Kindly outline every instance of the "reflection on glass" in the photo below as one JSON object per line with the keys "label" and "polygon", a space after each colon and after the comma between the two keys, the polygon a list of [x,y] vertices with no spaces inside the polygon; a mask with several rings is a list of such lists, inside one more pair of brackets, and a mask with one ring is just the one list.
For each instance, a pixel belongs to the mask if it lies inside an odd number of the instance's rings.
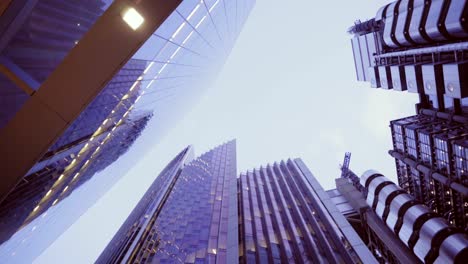
{"label": "reflection on glass", "polygon": [[[235,1],[231,0],[184,0],[179,6],[121,69],[80,115],[27,173],[22,181],[0,205],[0,259],[10,262],[29,262],[39,254],[60,234],[67,228],[109,188],[135,164],[141,156],[167,132],[193,104],[216,77],[232,47],[254,3],[250,0]],[[39,87],[49,75],[110,5],[113,1],[81,1],[38,0],[36,4],[28,4],[36,1],[27,1],[17,16],[17,30],[5,46],[0,46],[1,58],[13,63]],[[0,104],[0,128],[4,126],[27,99],[27,93],[11,84],[11,95],[17,98],[9,104]],[[28,255],[14,253],[21,251],[25,252],[26,246],[33,248]],[[41,239],[41,234],[47,233],[49,239]],[[0,100],[7,98],[1,93]],[[66,209],[73,204],[73,210]],[[86,198],[77,196],[84,193]],[[0,74],[0,82],[5,78]]]}

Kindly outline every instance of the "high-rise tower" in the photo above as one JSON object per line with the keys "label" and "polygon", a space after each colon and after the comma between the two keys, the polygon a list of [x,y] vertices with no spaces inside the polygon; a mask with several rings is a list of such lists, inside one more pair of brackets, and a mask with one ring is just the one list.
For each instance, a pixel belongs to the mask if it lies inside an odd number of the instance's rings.
{"label": "high-rise tower", "polygon": [[140,259],[139,251],[143,252],[148,249],[148,252],[159,243],[159,238],[154,238],[150,232],[151,226],[159,214],[169,195],[185,164],[191,161],[193,153],[193,149],[189,146],[176,156],[159,175],[153,183],[135,208],[114,237],[107,248],[103,255],[100,259],[106,259],[110,262],[122,262]]}
{"label": "high-rise tower", "polygon": [[[135,157],[141,156],[169,130],[212,82],[223,65],[255,2],[251,0],[233,1],[210,0],[138,1],[108,0],[90,1],[22,0],[0,5],[0,81],[2,88],[0,92],[0,166],[2,173],[0,180],[0,244],[56,205],[99,172],[101,177],[108,179],[108,184],[102,185],[103,189],[109,188],[136,162]],[[0,248],[0,257],[20,257],[16,252],[34,239],[34,233],[46,226],[50,213],[41,224],[20,235],[21,240],[13,239]],[[92,203],[91,199],[75,208],[80,216]],[[105,169],[114,166],[119,166],[118,176],[105,174]],[[30,248],[44,248],[39,238]],[[131,24],[135,17],[143,23],[138,26]],[[48,225],[68,227],[72,222],[61,225]],[[100,196],[92,194],[94,201]]]}
{"label": "high-rise tower", "polygon": [[[236,172],[236,164],[235,141],[230,141],[206,153],[184,165],[170,165],[162,172],[98,259],[97,263],[150,263],[154,262],[165,263],[282,263],[330,262],[337,263],[376,263],[374,258],[363,242],[332,202],[330,198],[300,159],[289,160],[244,173],[237,177]],[[161,181],[169,182],[162,187]]]}
{"label": "high-rise tower", "polygon": [[96,263],[149,263],[156,261],[163,263],[197,263],[201,261],[209,261],[215,263],[235,263],[238,258],[237,191],[235,141],[230,141],[207,152],[189,162],[183,163],[189,149],[185,150],[160,174],[124,224],[98,259]]}
{"label": "high-rise tower", "polygon": [[468,12],[468,2],[463,0],[439,1],[393,1],[379,9],[375,17],[365,22],[358,21],[348,30],[353,35],[352,44],[358,81],[369,81],[374,88],[391,89],[402,92],[417,93],[420,101],[416,106],[416,115],[391,121],[393,149],[388,152],[396,161],[398,184],[415,199],[427,205],[433,213],[434,212],[447,219],[449,223],[468,232],[468,183],[466,141],[468,133],[468,84],[467,80],[468,72],[466,57],[468,50]]}
{"label": "high-rise tower", "polygon": [[240,247],[240,263],[377,263],[366,246],[343,216],[332,202],[330,198],[301,159],[294,159],[268,165],[240,175],[239,181]]}
{"label": "high-rise tower", "polygon": [[356,73],[358,81],[369,81],[374,88],[391,89],[398,91],[406,91],[419,94],[421,99],[418,109],[425,108],[458,114],[464,112],[461,106],[467,103],[463,99],[468,96],[468,87],[465,79],[467,67],[464,58],[467,48],[465,41],[468,36],[468,27],[466,26],[468,5],[465,0],[441,1],[404,0],[391,2],[378,10],[375,17],[365,22],[358,21],[349,29],[349,33],[353,34],[352,43]]}

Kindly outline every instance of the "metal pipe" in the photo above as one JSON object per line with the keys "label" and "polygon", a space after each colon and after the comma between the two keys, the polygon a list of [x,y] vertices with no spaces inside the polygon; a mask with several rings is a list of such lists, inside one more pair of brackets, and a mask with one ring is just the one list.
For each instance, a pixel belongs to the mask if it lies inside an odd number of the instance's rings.
{"label": "metal pipe", "polygon": [[431,168],[428,167],[408,157],[406,157],[402,154],[393,150],[389,150],[389,154],[393,157],[418,170],[425,174],[429,174],[432,178],[449,187],[453,189],[458,192],[464,196],[468,196],[468,188],[465,186],[461,184],[456,182],[452,182],[448,177],[437,172],[431,172]]}
{"label": "metal pipe", "polygon": [[425,54],[436,53],[445,52],[449,52],[468,49],[468,42],[462,42],[460,43],[454,43],[438,46],[427,47],[423,48],[411,49],[403,51],[391,52],[378,55],[374,57],[378,59],[380,58],[384,58],[400,56],[405,56],[414,55]]}
{"label": "metal pipe", "polygon": [[444,119],[449,120],[453,120],[460,123],[468,124],[468,117],[463,116],[459,115],[453,115],[449,113],[443,112],[438,111],[430,109],[422,109],[421,108],[420,113],[429,116],[433,116]]}

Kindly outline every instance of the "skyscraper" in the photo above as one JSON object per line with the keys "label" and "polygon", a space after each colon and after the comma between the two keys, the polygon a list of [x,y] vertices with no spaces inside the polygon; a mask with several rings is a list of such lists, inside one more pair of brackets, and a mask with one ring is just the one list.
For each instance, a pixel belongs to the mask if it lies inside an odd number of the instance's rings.
{"label": "skyscraper", "polygon": [[326,193],[301,159],[294,159],[268,165],[240,175],[239,181],[240,247],[240,263],[372,263],[376,263],[366,246],[343,216],[339,212]]}
{"label": "skyscraper", "polygon": [[[182,1],[144,1],[131,2],[119,0],[72,1],[40,0],[36,1],[12,1],[1,7],[0,28],[0,81],[5,89],[0,90],[0,149],[2,174],[0,188],[0,243],[6,241],[17,231],[60,202],[78,187],[109,166],[119,166],[119,177],[125,174],[137,157],[142,155],[168,131],[213,81],[228,55],[255,1],[186,0]],[[12,243],[0,249],[0,256],[9,256],[22,247],[18,241],[8,241]],[[142,18],[142,24],[134,29],[127,18],[128,14]],[[104,188],[109,188],[119,178],[113,175],[99,175],[109,179]],[[76,210],[82,212],[92,205],[91,201],[79,206]],[[136,138],[140,135],[145,139],[143,144]],[[35,245],[43,248],[48,245]]]}
{"label": "skyscraper", "polygon": [[369,81],[374,88],[391,89],[398,91],[406,91],[419,94],[421,100],[418,108],[432,108],[438,111],[458,113],[463,112],[462,106],[468,90],[464,78],[467,74],[463,55],[467,48],[464,41],[468,34],[468,29],[465,24],[467,4],[464,0],[448,1],[394,1],[379,9],[375,17],[365,22],[357,21],[348,31],[353,34],[352,43],[356,73],[358,81]]}
{"label": "skyscraper", "polygon": [[[99,258],[96,263],[149,263],[156,261],[163,263],[196,263],[208,261],[223,263],[232,263],[238,259],[237,193],[236,170],[235,141],[231,141],[207,152],[184,165],[184,159],[176,158],[156,179],[150,188]],[[182,152],[185,157],[189,148]]]}
{"label": "skyscraper", "polygon": [[353,34],[352,45],[357,76],[359,81],[370,81],[372,87],[417,93],[420,101],[416,106],[416,115],[391,121],[390,125],[393,139],[393,149],[388,152],[395,158],[397,171],[398,184],[416,200],[424,203],[434,212],[447,219],[449,223],[468,232],[468,189],[466,144],[468,113],[468,91],[466,59],[468,30],[466,23],[468,6],[467,1],[456,0],[452,1],[394,1],[380,8],[374,18],[364,22],[358,21],[348,31]]}
{"label": "skyscraper", "polygon": [[[95,174],[102,170],[119,158],[122,154],[126,152],[140,134],[145,127],[150,117],[151,116],[145,115],[134,121],[129,119],[124,123],[120,124],[105,144],[100,144],[101,140],[96,139],[97,144],[87,147],[93,150],[87,155],[92,157],[94,162],[86,162],[90,159],[79,161],[81,168],[74,172],[74,176],[67,179],[64,178],[66,168],[63,164],[77,156],[77,153],[71,154],[65,158],[55,156],[55,161],[47,160],[37,164],[39,166],[44,166],[44,168],[27,176],[25,180],[17,186],[14,190],[0,205],[0,230],[2,242],[6,240],[18,229],[28,224],[44,212],[51,206],[55,205],[61,200],[65,198],[74,190],[80,186]],[[57,175],[61,175],[62,179],[57,179]]]}
{"label": "skyscraper", "polygon": [[236,160],[235,141],[230,141],[207,152],[184,165],[181,156],[186,155],[186,149],[161,173],[98,259],[96,263],[153,263],[212,263],[302,263],[306,262],[369,263],[375,262],[373,256],[351,226],[341,214],[304,164],[300,159],[277,163],[242,174],[238,178],[236,172]]}
{"label": "skyscraper", "polygon": [[130,261],[132,259],[138,259],[137,253],[132,248],[151,251],[159,239],[153,237],[148,229],[148,225],[152,224],[161,211],[162,206],[164,205],[169,194],[180,174],[181,170],[185,164],[191,161],[193,153],[193,149],[189,146],[176,156],[166,167],[155,180],[138,204],[124,223],[112,240],[101,259],[107,259],[114,262]]}
{"label": "skyscraper", "polygon": [[328,191],[334,202],[360,235],[381,263],[464,263],[468,255],[468,236],[461,230],[450,225],[448,221],[433,212],[425,205],[417,201],[404,190],[378,172],[371,170],[365,172],[360,178],[350,170],[347,164],[342,167],[342,178],[336,179],[337,189]]}

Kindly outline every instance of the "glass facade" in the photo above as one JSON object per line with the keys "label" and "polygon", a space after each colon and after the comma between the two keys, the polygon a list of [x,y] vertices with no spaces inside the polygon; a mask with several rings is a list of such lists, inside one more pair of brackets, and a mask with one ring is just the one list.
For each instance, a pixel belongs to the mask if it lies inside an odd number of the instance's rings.
{"label": "glass facade", "polygon": [[132,257],[138,259],[144,263],[147,258],[139,256],[134,256],[125,250],[132,247],[138,248],[142,254],[144,250],[151,251],[158,245],[149,232],[147,225],[152,224],[161,211],[162,206],[166,203],[166,199],[174,184],[180,175],[180,172],[184,165],[190,161],[193,150],[189,146],[173,159],[159,175],[152,184],[148,190],[114,237],[98,261],[99,262],[121,262]]}
{"label": "glass facade", "polygon": [[[113,136],[108,138],[107,144],[103,144],[104,137],[97,138],[94,142],[86,147],[89,151],[81,153],[86,161],[79,160],[74,162],[79,163],[79,167],[72,172],[66,171],[67,167],[63,165],[72,162],[77,154],[72,152],[71,154],[66,153],[64,158],[52,159],[46,160],[40,164],[41,169],[35,168],[38,171],[27,176],[1,204],[0,209],[0,224],[4,239],[11,235],[14,230],[26,225],[50,207],[66,197],[73,191],[94,175],[105,168],[125,153],[146,126],[150,116],[143,116],[136,120],[129,120],[125,123],[122,123],[114,132]],[[63,176],[68,172],[74,176],[67,178]],[[96,162],[86,162],[92,157]]]}
{"label": "glass facade", "polygon": [[237,214],[235,209],[237,197],[236,176],[235,142],[231,141],[200,156],[185,167],[169,196],[163,209],[153,225],[154,237],[159,243],[156,253],[147,260],[163,263],[231,263],[237,259]]}
{"label": "glass facade", "polygon": [[143,198],[96,262],[99,263],[236,263],[238,256],[237,203],[236,161],[235,141],[230,141],[190,161],[181,157],[187,155],[187,149],[173,160],[154,182]]}
{"label": "glass facade", "polygon": [[[0,30],[1,34],[0,43],[0,57],[3,64],[28,83],[33,90],[39,89],[41,85],[60,63],[68,53],[79,41],[111,4],[112,0],[85,1],[79,0],[64,1],[56,0],[46,0],[34,1],[20,0],[12,3],[0,20],[1,24]],[[5,86],[9,89],[0,98],[9,104],[0,104],[0,129],[5,125],[28,98],[27,94],[19,86],[11,84]],[[5,76],[0,76],[3,81]]]}
{"label": "glass facade", "polygon": [[352,228],[342,216],[331,215],[338,210],[328,196],[300,159],[283,161],[241,174],[239,179],[240,249],[240,263],[321,263],[327,262],[334,263],[364,263],[363,256],[357,254],[354,247],[359,240],[363,247],[364,245],[354,232],[352,238],[344,236],[343,229]]}
{"label": "glass facade", "polygon": [[[331,201],[329,196],[322,188],[301,160],[290,160],[244,173],[237,177],[236,170],[236,150],[235,141],[230,141],[207,152],[178,169],[172,169],[168,175],[166,170],[158,177],[129,217],[100,256],[96,263],[302,263],[313,262],[356,263],[373,262],[373,257],[357,234]],[[163,186],[159,182],[169,176],[172,182]]]}
{"label": "glass facade", "polygon": [[[143,156],[153,144],[157,143],[194,103],[215,78],[222,67],[255,2],[251,0],[184,0],[123,67],[116,74],[55,142],[49,146],[48,150],[28,172],[21,183],[0,204],[0,243],[7,241],[18,229],[25,228],[42,214],[60,203],[74,191],[98,174],[101,179],[107,179],[108,184],[102,184],[97,193],[103,193],[137,161],[135,157]],[[0,19],[0,31],[5,33],[0,36],[0,59],[6,67],[35,90],[40,89],[41,85],[75,46],[79,45],[80,40],[112,3],[112,0],[92,1],[21,0],[14,2]],[[0,73],[0,82],[9,88],[0,92],[0,110],[0,129],[8,125],[9,121],[29,98],[30,93],[12,82],[8,77]],[[20,256],[13,254],[25,247],[16,239],[12,239],[0,247],[0,255],[12,262],[21,262]],[[79,217],[93,202],[89,201],[75,208]],[[34,233],[29,235],[19,234],[18,237],[35,240],[39,244],[40,239],[34,239]],[[76,220],[70,218],[67,224],[61,225],[64,230]],[[46,221],[52,221],[51,214],[39,223],[46,226]],[[118,171],[118,175],[110,175],[107,170]],[[48,245],[35,245],[44,248]]]}

